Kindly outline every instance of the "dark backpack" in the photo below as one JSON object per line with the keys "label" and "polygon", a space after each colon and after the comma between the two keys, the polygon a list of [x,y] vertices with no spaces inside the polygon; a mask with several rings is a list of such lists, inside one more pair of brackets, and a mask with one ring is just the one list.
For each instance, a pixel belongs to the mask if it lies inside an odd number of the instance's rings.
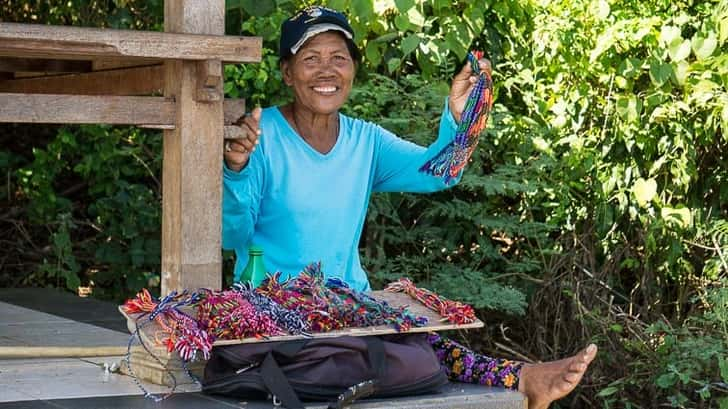
{"label": "dark backpack", "polygon": [[271,395],[289,409],[305,408],[300,400],[321,401],[332,401],[328,408],[340,408],[359,398],[370,397],[380,398],[420,394],[434,392],[447,383],[447,378],[425,334],[397,334],[378,337],[355,337],[349,336],[305,340],[219,346],[214,348],[204,371],[203,392],[247,399],[266,399]]}

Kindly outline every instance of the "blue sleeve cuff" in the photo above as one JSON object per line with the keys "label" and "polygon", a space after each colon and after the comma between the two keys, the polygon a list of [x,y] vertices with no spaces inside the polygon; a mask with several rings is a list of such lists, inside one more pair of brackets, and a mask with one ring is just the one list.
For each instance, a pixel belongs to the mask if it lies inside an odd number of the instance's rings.
{"label": "blue sleeve cuff", "polygon": [[456,122],[452,113],[449,107],[449,97],[445,97],[445,102],[442,117],[442,124],[448,126],[455,131],[457,130],[458,126],[457,122]]}
{"label": "blue sleeve cuff", "polygon": [[234,171],[229,168],[223,159],[223,177],[226,179],[233,180],[237,181],[245,179],[248,175],[249,163],[244,166],[238,173]]}

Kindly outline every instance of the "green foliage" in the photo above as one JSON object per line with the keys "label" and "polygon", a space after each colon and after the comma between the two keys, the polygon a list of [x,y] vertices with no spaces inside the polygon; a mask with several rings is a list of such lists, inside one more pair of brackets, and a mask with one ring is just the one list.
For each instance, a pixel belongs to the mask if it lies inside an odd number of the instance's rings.
{"label": "green foliage", "polygon": [[161,31],[162,29],[164,0],[108,0],[104,1],[88,0],[7,0],[0,4],[0,21],[8,22],[103,27],[130,29],[149,29]]}
{"label": "green foliage", "polygon": [[[705,294],[694,300],[702,306],[702,312],[693,316],[677,328],[664,321],[659,321],[648,326],[644,333],[645,339],[628,341],[628,350],[635,355],[628,365],[630,369],[628,376],[613,382],[598,393],[608,407],[624,407],[630,389],[641,388],[641,393],[648,389],[654,404],[662,403],[671,407],[695,407],[693,403],[699,403],[700,407],[716,407],[724,405],[728,397],[728,328],[728,280],[723,280],[707,290]],[[643,379],[645,374],[650,374],[649,384]]]}
{"label": "green foliage", "polygon": [[[160,184],[157,177],[161,166],[161,137],[130,128],[114,128],[103,126],[82,126],[74,128],[62,128],[55,139],[44,148],[34,148],[32,161],[17,170],[18,199],[25,201],[26,211],[32,228],[48,228],[53,258],[44,259],[36,272],[25,272],[24,282],[28,284],[63,278],[68,288],[74,290],[80,284],[97,286],[96,295],[114,298],[120,298],[145,286],[159,284],[158,273],[160,261]],[[74,236],[80,236],[85,240],[74,240]]]}

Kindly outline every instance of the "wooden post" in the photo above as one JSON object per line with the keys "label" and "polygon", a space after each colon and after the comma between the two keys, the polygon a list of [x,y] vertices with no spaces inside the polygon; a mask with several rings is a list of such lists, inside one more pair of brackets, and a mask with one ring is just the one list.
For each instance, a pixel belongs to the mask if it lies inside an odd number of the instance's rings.
{"label": "wooden post", "polygon": [[[221,288],[221,187],[223,116],[222,97],[197,100],[199,88],[211,89],[197,73],[198,67],[220,67],[219,63],[199,64],[194,61],[165,61],[165,96],[176,100],[176,117],[175,130],[164,130],[163,167],[163,197],[161,291],[163,295],[173,290],[205,288],[217,289]],[[165,32],[224,35],[225,0],[165,0]]]}

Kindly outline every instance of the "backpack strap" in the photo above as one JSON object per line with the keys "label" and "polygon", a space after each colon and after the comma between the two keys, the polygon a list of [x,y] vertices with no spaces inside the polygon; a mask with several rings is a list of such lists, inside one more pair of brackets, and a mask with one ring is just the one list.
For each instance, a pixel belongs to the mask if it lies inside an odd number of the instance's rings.
{"label": "backpack strap", "polygon": [[352,404],[355,400],[367,397],[373,394],[377,391],[377,385],[379,380],[383,378],[386,371],[386,356],[383,342],[380,337],[374,336],[362,337],[367,345],[367,351],[369,363],[375,375],[375,378],[361,382],[348,388],[345,392],[339,395],[336,401],[330,403],[327,409],[342,409]]}
{"label": "backpack strap", "polygon": [[307,344],[308,340],[304,340],[300,342],[285,342],[281,343],[268,352],[261,365],[260,371],[263,382],[268,390],[288,409],[306,409],[296,394],[282,370],[280,368],[274,356],[274,353],[287,357],[292,357],[302,349]]}

